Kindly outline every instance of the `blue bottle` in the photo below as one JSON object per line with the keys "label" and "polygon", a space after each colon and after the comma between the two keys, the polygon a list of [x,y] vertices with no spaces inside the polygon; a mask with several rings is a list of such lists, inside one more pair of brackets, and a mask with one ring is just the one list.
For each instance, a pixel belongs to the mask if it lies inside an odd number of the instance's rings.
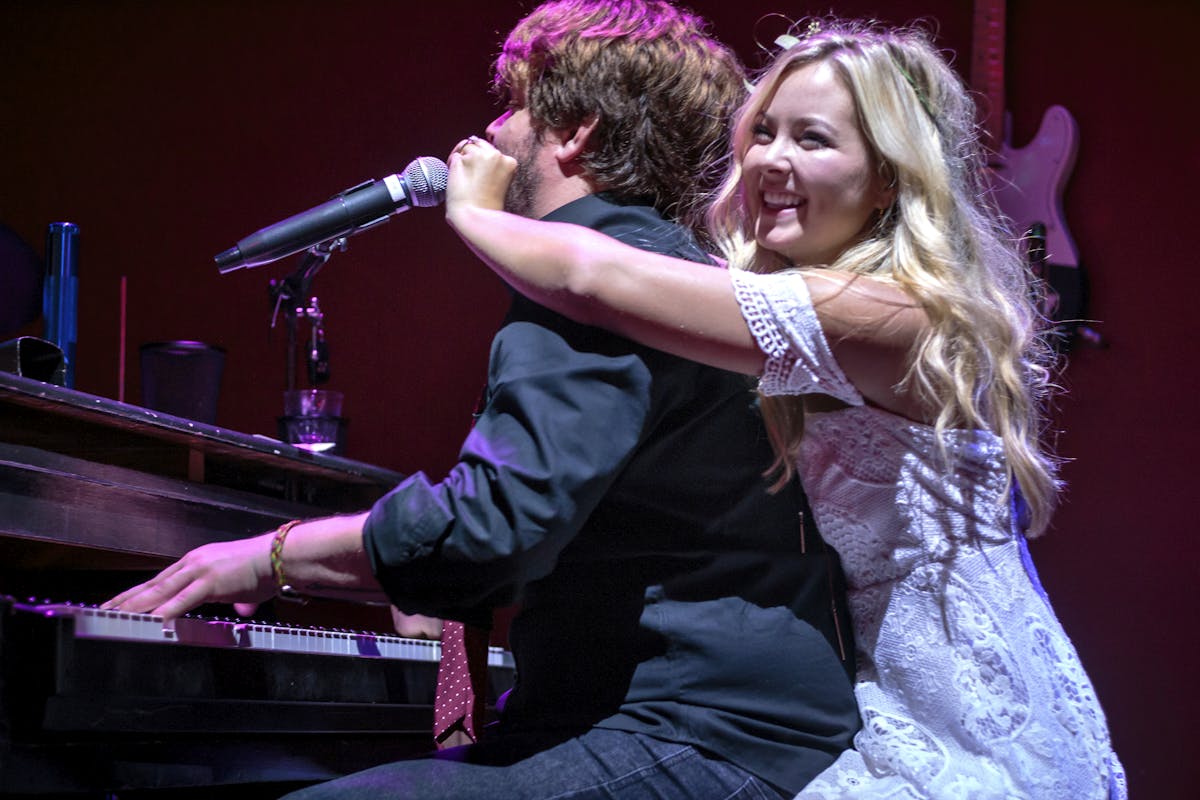
{"label": "blue bottle", "polygon": [[46,272],[43,295],[43,314],[45,322],[44,338],[53,343],[63,352],[65,361],[65,386],[73,389],[75,382],[78,283],[77,274],[78,246],[78,226],[69,222],[54,222],[48,226],[45,252]]}

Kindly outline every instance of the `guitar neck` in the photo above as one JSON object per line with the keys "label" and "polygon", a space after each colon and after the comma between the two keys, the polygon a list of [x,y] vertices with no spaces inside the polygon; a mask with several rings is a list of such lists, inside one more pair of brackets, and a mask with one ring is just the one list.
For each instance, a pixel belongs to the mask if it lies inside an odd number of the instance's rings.
{"label": "guitar neck", "polygon": [[992,194],[999,209],[1011,220],[1015,232],[1020,235],[1039,225],[1043,227],[1047,262],[1055,265],[1075,267],[1079,264],[1078,253],[1062,216],[1062,194],[1074,163],[1078,137],[1076,122],[1068,111],[1059,105],[1049,108],[1034,139],[1023,148],[1012,148],[1007,123],[1004,80],[1005,68],[1006,11],[1004,0],[975,0],[974,9],[973,47],[971,65],[971,86],[980,96],[978,122],[983,131],[983,145],[987,147]]}
{"label": "guitar neck", "polygon": [[979,106],[980,123],[985,133],[987,146],[995,154],[1006,140],[1004,113],[1005,105],[1004,74],[1005,26],[1006,12],[1004,0],[975,0],[971,71],[971,86],[984,98]]}

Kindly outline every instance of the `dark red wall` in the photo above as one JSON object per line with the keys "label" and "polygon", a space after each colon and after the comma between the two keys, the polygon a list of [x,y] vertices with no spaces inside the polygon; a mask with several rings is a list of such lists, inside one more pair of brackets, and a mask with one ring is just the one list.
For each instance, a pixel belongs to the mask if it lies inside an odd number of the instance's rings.
{"label": "dark red wall", "polygon": [[[273,434],[284,385],[284,332],[268,332],[267,280],[288,274],[294,261],[218,276],[211,257],[255,229],[308,207],[362,180],[398,171],[417,155],[443,156],[464,134],[481,132],[496,110],[486,91],[490,61],[503,34],[530,4],[513,0],[414,2],[177,0],[173,2],[12,0],[0,4],[0,218],[41,252],[47,223],[68,219],[81,227],[78,389],[117,398],[120,283],[128,284],[126,399],[139,398],[138,344],[167,339],[198,339],[228,349],[218,423],[242,431]],[[1197,529],[1184,504],[1198,470],[1188,466],[1200,448],[1192,308],[1200,283],[1192,241],[1200,167],[1193,80],[1200,16],[1186,0],[1148,0],[1135,6],[1020,0],[1008,4],[1008,97],[1018,146],[1031,138],[1047,105],[1064,104],[1079,121],[1082,145],[1065,199],[1068,218],[1092,284],[1090,313],[1110,347],[1072,353],[1058,419],[1070,490],[1052,535],[1033,545],[1042,577],[1097,686],[1138,798],[1192,797],[1200,780],[1200,760],[1185,756],[1199,740],[1190,723],[1199,710],[1190,684],[1197,666]],[[397,469],[440,474],[452,464],[483,377],[489,337],[505,307],[505,292],[444,226],[439,210],[415,210],[352,241],[318,276],[314,290],[327,314],[335,387],[346,392],[350,457]],[[903,21],[924,17],[938,22],[942,42],[965,68],[970,59],[971,3],[948,0],[845,0],[838,13]],[[693,4],[753,64],[754,22],[769,11],[825,12],[829,3],[699,0]]]}

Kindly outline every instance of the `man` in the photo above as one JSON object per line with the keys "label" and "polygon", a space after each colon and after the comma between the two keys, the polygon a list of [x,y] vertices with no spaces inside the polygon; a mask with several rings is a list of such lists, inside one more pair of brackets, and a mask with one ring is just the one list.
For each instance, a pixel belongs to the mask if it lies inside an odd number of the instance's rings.
{"label": "man", "polygon": [[[454,470],[439,484],[415,474],[363,515],[301,523],[255,539],[202,547],[149,583],[115,599],[113,605],[173,615],[203,600],[257,601],[284,583],[303,593],[342,597],[387,596],[401,611],[486,623],[491,609],[520,601],[510,634],[518,678],[497,725],[475,744],[427,758],[386,765],[301,791],[295,797],[676,797],[791,796],[849,745],[858,720],[851,690],[852,645],[837,588],[841,570],[812,527],[796,484],[770,495],[762,475],[772,458],[746,379],[681,360],[570,321],[517,296],[492,348],[486,400]],[[733,55],[702,32],[701,21],[658,0],[555,0],[536,9],[512,31],[496,64],[496,82],[510,106],[486,131],[494,145],[520,162],[507,205],[521,214],[584,224],[640,247],[696,260],[707,258],[686,229],[667,220],[707,187],[699,177],[727,147],[727,123],[742,94],[743,75]]]}

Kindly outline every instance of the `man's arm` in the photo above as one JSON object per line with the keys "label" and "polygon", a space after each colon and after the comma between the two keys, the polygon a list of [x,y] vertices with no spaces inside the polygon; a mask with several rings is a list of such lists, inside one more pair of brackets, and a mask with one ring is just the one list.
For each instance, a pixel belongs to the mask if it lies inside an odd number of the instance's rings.
{"label": "man's arm", "polygon": [[[197,548],[147,582],[130,589],[107,602],[102,607],[160,615],[170,620],[200,605],[211,602],[258,603],[276,595],[278,577],[302,594],[363,602],[384,601],[386,597],[371,572],[361,539],[365,514],[313,520],[291,526],[283,537],[276,530],[248,539],[214,543]],[[272,547],[277,551],[278,568],[272,564]]]}
{"label": "man's arm", "polygon": [[[284,581],[300,594],[358,601],[390,601],[404,612],[469,620],[478,609],[511,604],[525,583],[547,574],[615,478],[637,443],[649,404],[650,377],[645,365],[620,339],[558,319],[562,331],[531,320],[510,323],[496,338],[491,377],[492,397],[463,448],[460,462],[443,482],[433,484],[419,472],[380,501],[370,513],[313,520],[290,527],[278,555]],[[111,599],[103,607],[175,617],[208,602],[259,603],[275,595],[278,585],[270,554],[279,537],[273,531],[247,539],[209,544],[193,550],[154,578]],[[590,352],[595,340],[620,343],[613,353]]]}
{"label": "man's arm", "polygon": [[490,369],[490,396],[451,473],[438,484],[417,473],[374,506],[365,526],[364,543],[375,573],[401,611],[460,619],[469,618],[471,609],[511,605],[524,585],[551,572],[563,548],[571,541],[611,485],[639,442],[650,405],[650,372],[630,343],[605,333],[579,326],[520,298],[513,315],[494,340]]}

